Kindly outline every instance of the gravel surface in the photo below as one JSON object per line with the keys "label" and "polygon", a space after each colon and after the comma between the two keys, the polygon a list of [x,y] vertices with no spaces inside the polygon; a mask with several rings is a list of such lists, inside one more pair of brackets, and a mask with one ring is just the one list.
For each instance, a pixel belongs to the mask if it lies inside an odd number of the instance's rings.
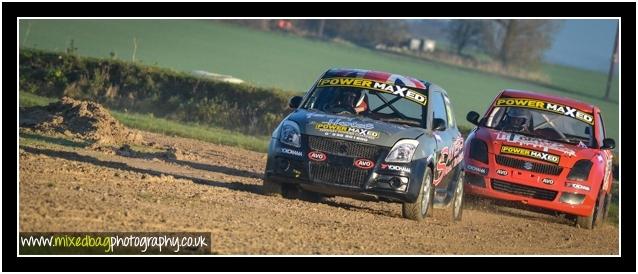
{"label": "gravel surface", "polygon": [[607,223],[594,231],[573,227],[573,222],[562,217],[534,212],[480,199],[468,199],[462,222],[451,223],[441,210],[435,210],[434,217],[420,223],[401,218],[401,204],[378,202],[367,202],[338,197],[319,203],[261,195],[261,184],[266,158],[265,154],[193,140],[142,132],[148,152],[132,147],[116,148],[114,153],[56,141],[56,136],[47,137],[50,142],[21,142],[19,156],[19,227],[21,232],[72,231],[195,231],[212,233],[212,252],[216,254],[558,254],[618,254],[618,228]]}

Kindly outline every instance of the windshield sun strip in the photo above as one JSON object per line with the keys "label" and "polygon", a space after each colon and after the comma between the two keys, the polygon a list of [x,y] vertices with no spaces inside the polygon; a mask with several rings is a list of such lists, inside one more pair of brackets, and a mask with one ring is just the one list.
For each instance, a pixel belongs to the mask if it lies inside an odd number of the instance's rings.
{"label": "windshield sun strip", "polygon": [[[484,127],[505,132],[518,134],[536,138],[548,139],[549,140],[567,144],[574,145],[575,143],[568,140],[551,138],[546,138],[546,137],[519,131],[506,130],[495,126],[488,126],[486,120],[483,124]],[[494,112],[497,108],[504,107],[504,112],[497,122],[492,122],[492,124],[499,125],[503,122],[507,113],[507,108],[514,108],[519,106],[496,106],[490,113]],[[586,145],[590,148],[594,140],[594,135],[587,136],[583,136],[575,135],[567,133],[561,131],[561,133],[571,136],[576,137],[576,139],[583,139],[591,143]],[[548,111],[541,109],[532,109],[536,110],[549,113],[558,117],[564,117],[553,111]],[[581,123],[585,124],[589,127],[593,126],[579,119],[574,118],[569,116],[564,116]]]}

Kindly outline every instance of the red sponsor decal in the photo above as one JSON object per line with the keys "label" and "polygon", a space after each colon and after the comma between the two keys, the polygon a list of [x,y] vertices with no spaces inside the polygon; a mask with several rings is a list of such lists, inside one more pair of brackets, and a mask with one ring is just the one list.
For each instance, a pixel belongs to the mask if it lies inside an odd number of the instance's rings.
{"label": "red sponsor decal", "polygon": [[435,171],[435,178],[433,182],[434,185],[438,185],[449,170],[445,161],[446,156],[450,155],[449,154],[449,149],[448,147],[444,147],[441,152],[440,157],[437,163],[436,167],[436,171],[440,171],[439,172],[437,177]]}
{"label": "red sponsor decal", "polygon": [[308,153],[308,158],[314,161],[325,161],[327,158],[326,154],[322,152],[316,151],[312,151]]}
{"label": "red sponsor decal", "polygon": [[374,167],[375,165],[376,164],[372,161],[367,159],[358,159],[354,161],[354,166],[355,166],[362,169],[370,169]]}

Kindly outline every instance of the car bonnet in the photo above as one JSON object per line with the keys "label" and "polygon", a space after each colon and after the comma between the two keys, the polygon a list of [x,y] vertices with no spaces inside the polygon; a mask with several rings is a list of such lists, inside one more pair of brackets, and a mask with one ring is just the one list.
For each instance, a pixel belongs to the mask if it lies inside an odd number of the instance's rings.
{"label": "car bonnet", "polygon": [[[576,160],[581,159],[592,159],[595,155],[597,150],[585,147],[536,138],[514,133],[500,131],[486,128],[483,128],[477,132],[477,136],[488,143],[491,151],[497,154],[507,154],[517,156],[529,157],[534,155],[524,156],[528,153],[540,152],[555,156],[556,164],[563,166],[571,167]],[[536,159],[543,161],[551,162],[552,156],[548,158]]]}
{"label": "car bonnet", "polygon": [[358,117],[351,115],[337,115],[316,111],[308,111],[301,109],[297,109],[288,119],[298,123],[302,134],[332,138],[371,144],[389,147],[393,146],[398,140],[405,139],[416,139],[425,132],[422,128],[413,127],[385,122],[380,121],[364,117]]}

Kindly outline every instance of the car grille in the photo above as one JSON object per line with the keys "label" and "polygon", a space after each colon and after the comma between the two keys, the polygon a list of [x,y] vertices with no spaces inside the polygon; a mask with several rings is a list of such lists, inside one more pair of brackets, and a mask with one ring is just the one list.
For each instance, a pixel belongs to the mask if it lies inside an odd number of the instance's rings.
{"label": "car grille", "polygon": [[383,153],[388,150],[388,148],[379,146],[335,139],[313,136],[308,136],[308,145],[311,150],[316,150],[328,153],[342,156],[366,158],[366,159],[375,160]]}
{"label": "car grille", "polygon": [[309,164],[309,177],[311,181],[341,185],[355,187],[361,187],[365,182],[369,174],[369,170],[365,170],[356,168],[345,167],[319,163],[311,162]]}
{"label": "car grille", "polygon": [[549,190],[533,187],[511,183],[498,180],[492,180],[492,189],[502,192],[535,198],[536,199],[552,201],[556,198],[557,192]]}
{"label": "car grille", "polygon": [[[515,168],[529,171],[539,173],[555,175],[559,175],[562,172],[563,168],[557,165],[545,164],[540,163],[536,162],[522,160],[505,156],[500,155],[496,155],[496,161],[498,164]],[[531,169],[524,168],[524,164],[527,162],[531,163],[532,167]]]}

